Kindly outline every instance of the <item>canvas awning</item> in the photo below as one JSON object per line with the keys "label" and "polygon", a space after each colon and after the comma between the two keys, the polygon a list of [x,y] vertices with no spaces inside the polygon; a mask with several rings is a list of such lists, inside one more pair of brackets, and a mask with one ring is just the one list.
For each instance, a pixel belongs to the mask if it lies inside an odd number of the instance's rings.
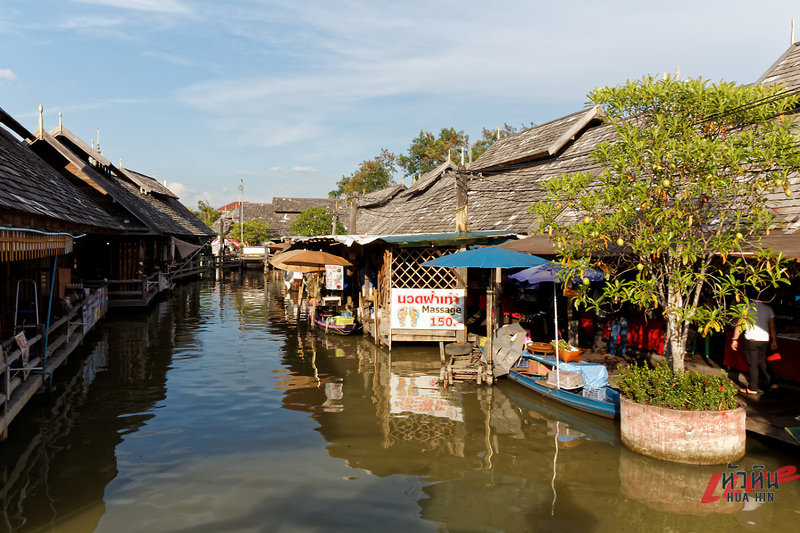
{"label": "canvas awning", "polygon": [[195,253],[203,247],[202,245],[197,245],[178,239],[174,237],[171,237],[172,244],[174,245],[177,253],[181,258],[185,259]]}

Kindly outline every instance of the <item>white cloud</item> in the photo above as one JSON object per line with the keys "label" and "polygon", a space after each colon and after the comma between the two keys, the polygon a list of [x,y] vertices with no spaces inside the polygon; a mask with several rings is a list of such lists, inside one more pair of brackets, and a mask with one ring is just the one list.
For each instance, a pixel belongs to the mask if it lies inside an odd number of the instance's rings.
{"label": "white cloud", "polygon": [[274,166],[272,167],[268,168],[269,172],[276,173],[280,173],[282,172],[282,168],[279,166]]}
{"label": "white cloud", "polygon": [[80,16],[73,16],[58,25],[61,29],[86,31],[96,29],[108,29],[115,26],[118,26],[124,22],[124,19],[120,17],[114,17]]}
{"label": "white cloud", "polygon": [[177,0],[75,0],[81,3],[111,7],[130,10],[155,12],[164,13],[185,13],[189,12],[189,8],[184,5],[181,1]]}
{"label": "white cloud", "polygon": [[294,166],[292,169],[293,172],[298,173],[310,173],[317,172],[315,171],[317,170],[312,167],[306,166]]}
{"label": "white cloud", "polygon": [[17,79],[16,75],[9,69],[0,69],[0,83],[2,83],[2,81],[16,81]]}
{"label": "white cloud", "polygon": [[187,186],[180,182],[172,182],[166,181],[165,186],[177,196],[181,198],[185,196],[189,190]]}

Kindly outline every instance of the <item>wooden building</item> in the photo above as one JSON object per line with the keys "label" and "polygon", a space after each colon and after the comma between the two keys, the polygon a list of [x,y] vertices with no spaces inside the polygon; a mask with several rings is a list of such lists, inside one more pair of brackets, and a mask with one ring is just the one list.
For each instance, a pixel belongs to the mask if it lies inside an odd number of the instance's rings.
{"label": "wooden building", "polygon": [[72,183],[104,210],[123,227],[123,231],[111,237],[90,235],[76,251],[77,274],[87,283],[108,283],[112,306],[147,306],[154,296],[178,278],[199,273],[208,267],[200,263],[198,251],[215,234],[179,201],[178,197],[156,179],[111,163],[97,148],[88,145],[61,124],[50,132],[44,132],[40,116],[40,128],[30,141],[32,149],[53,167],[70,179]]}
{"label": "wooden building", "polygon": [[74,271],[76,243],[91,236],[109,240],[124,231],[124,227],[87,196],[35,154],[26,141],[32,135],[0,108],[0,244],[0,436],[4,436],[11,421],[81,341],[107,307],[106,289],[93,290],[75,285]]}

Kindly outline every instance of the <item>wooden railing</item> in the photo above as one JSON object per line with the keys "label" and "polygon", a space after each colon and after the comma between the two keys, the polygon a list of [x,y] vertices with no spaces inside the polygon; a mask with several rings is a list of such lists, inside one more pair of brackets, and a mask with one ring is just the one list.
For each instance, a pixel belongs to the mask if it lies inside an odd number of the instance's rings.
{"label": "wooden railing", "polygon": [[187,277],[196,276],[215,267],[215,258],[213,257],[195,257],[189,260],[178,263],[174,263],[168,266],[166,272],[167,278],[170,282]]}
{"label": "wooden railing", "polygon": [[[107,296],[104,290],[100,290],[78,303],[62,317],[54,322],[46,329],[42,323],[26,331],[27,355],[14,337],[0,343],[0,438],[4,438],[9,424],[52,373],[82,341],[85,335],[105,313],[107,309]],[[45,358],[45,340],[47,344]],[[34,332],[30,339],[27,336]]]}
{"label": "wooden railing", "polygon": [[150,302],[159,292],[159,284],[157,278],[153,279],[147,275],[140,279],[118,280],[93,280],[85,281],[84,285],[88,287],[108,286],[108,295],[111,307],[140,307],[147,306]]}

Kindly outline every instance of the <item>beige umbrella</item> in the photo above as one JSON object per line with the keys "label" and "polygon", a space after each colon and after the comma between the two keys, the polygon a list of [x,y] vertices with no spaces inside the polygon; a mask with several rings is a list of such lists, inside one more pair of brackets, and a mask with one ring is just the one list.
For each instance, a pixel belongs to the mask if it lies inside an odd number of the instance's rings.
{"label": "beige umbrella", "polygon": [[326,252],[320,251],[302,249],[285,251],[278,254],[270,260],[270,264],[274,267],[282,270],[286,270],[294,272],[317,272],[325,270],[325,265],[332,265],[353,266],[350,262],[343,258]]}

